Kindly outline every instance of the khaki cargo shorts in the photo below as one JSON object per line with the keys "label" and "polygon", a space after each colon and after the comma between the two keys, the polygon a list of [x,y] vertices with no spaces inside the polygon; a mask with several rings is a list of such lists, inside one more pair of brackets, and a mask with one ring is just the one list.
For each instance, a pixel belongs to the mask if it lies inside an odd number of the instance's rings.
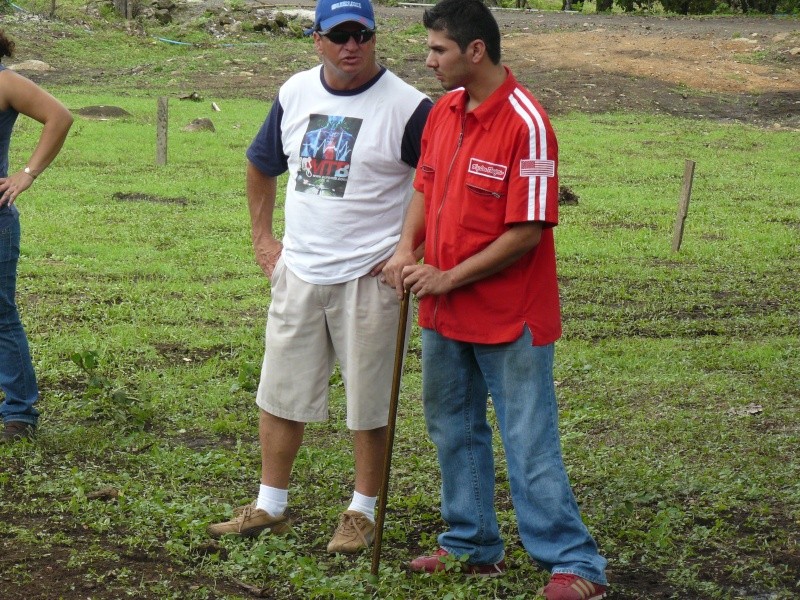
{"label": "khaki cargo shorts", "polygon": [[394,289],[368,274],[356,280],[334,285],[320,285],[310,284],[298,278],[279,260],[272,277],[272,300],[268,313],[265,337],[266,346],[256,401],[259,407],[272,415],[299,422],[320,422],[328,419],[328,384],[335,362],[339,360],[347,401],[347,427],[352,430],[371,430],[387,425],[399,314],[399,303]]}

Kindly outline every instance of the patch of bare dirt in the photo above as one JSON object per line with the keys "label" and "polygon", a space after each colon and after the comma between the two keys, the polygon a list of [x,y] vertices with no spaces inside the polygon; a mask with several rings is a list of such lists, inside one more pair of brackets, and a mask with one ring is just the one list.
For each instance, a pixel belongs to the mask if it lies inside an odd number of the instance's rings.
{"label": "patch of bare dirt", "polygon": [[123,118],[132,116],[129,112],[119,107],[102,105],[95,106],[89,106],[80,108],[74,111],[85,118],[104,120],[116,118]]}
{"label": "patch of bare dirt", "polygon": [[[101,538],[86,525],[67,522],[56,525],[49,519],[18,514],[0,513],[0,518],[23,529],[37,532],[37,541],[32,541],[17,537],[14,533],[0,534],[0,596],[5,600],[35,600],[70,599],[116,600],[131,597],[143,600],[156,600],[167,597],[187,597],[205,588],[207,598],[231,597],[240,591],[234,583],[193,576],[189,578],[182,576],[182,565],[173,561],[162,548],[143,549],[131,548]],[[201,548],[196,559],[199,563],[203,558]]]}
{"label": "patch of bare dirt", "polygon": [[134,192],[135,193],[129,193],[117,192],[112,195],[112,198],[119,201],[138,202],[148,202],[164,204],[176,204],[184,206],[189,205],[189,200],[184,197],[166,197]]}
{"label": "patch of bare dirt", "polygon": [[534,92],[550,112],[556,114],[573,111],[598,113],[619,110],[665,113],[683,117],[728,120],[775,127],[800,128],[800,56],[791,53],[800,43],[800,31],[797,20],[766,18],[653,19],[580,15],[569,30],[547,28],[544,23],[549,17],[535,18],[533,27],[518,27],[504,38],[505,61]]}
{"label": "patch of bare dirt", "polygon": [[[506,39],[506,53],[525,69],[525,61],[549,69],[571,69],[580,64],[582,72],[597,74],[605,73],[655,79],[678,86],[709,92],[728,93],[756,93],[797,91],[800,87],[800,70],[777,64],[751,64],[746,62],[760,46],[754,44],[750,37],[731,40],[658,37],[610,33],[601,27],[592,31],[545,34],[516,34]],[[536,48],[532,56],[526,56],[530,48]]]}

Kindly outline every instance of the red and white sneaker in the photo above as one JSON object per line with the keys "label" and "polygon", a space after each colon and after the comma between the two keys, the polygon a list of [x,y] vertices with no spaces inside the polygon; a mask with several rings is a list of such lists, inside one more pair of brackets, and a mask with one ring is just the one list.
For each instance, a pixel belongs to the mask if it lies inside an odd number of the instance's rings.
{"label": "red and white sneaker", "polygon": [[[418,557],[411,561],[409,565],[410,569],[415,572],[423,572],[432,573],[442,571],[446,571],[448,564],[452,565],[454,562],[446,559],[450,554],[441,547],[432,555]],[[490,564],[476,564],[456,563],[458,566],[452,570],[476,576],[485,577],[491,577],[503,575],[507,569],[504,560],[500,560],[499,562]]]}
{"label": "red and white sneaker", "polygon": [[557,573],[552,576],[549,583],[538,593],[545,596],[546,600],[599,600],[605,597],[606,593],[606,587],[586,580],[573,574],[569,574]]}

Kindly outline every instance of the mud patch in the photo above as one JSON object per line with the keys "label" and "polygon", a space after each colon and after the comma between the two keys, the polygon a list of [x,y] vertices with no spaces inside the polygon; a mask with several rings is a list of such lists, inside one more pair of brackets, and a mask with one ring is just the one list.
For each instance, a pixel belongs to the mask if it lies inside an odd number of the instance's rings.
{"label": "mud patch", "polygon": [[189,200],[184,197],[176,197],[172,198],[140,193],[126,193],[118,192],[113,194],[112,198],[117,201],[130,202],[147,202],[165,204],[175,204],[185,206],[189,204]]}
{"label": "mud patch", "polygon": [[[206,597],[222,597],[239,591],[232,585],[203,578],[186,579],[180,575],[183,569],[181,565],[172,561],[164,551],[153,548],[145,550],[120,546],[96,537],[88,532],[80,534],[81,526],[67,532],[54,529],[45,521],[37,523],[29,518],[26,529],[39,532],[42,538],[56,538],[65,540],[45,547],[40,543],[33,546],[13,535],[0,537],[0,587],[4,600],[71,599],[116,600],[130,596],[130,591],[135,589],[135,597],[144,600],[156,600],[166,597],[187,597],[204,587],[209,593]],[[1,514],[0,519],[19,519],[18,515]]]}
{"label": "mud patch", "polygon": [[101,119],[124,118],[132,116],[127,110],[114,106],[96,105],[98,106],[90,106],[77,109],[74,112],[86,118],[103,120]]}
{"label": "mud patch", "polygon": [[173,363],[178,364],[184,364],[201,363],[228,351],[226,347],[206,348],[196,348],[194,349],[186,348],[178,344],[162,343],[153,344],[161,356]]}

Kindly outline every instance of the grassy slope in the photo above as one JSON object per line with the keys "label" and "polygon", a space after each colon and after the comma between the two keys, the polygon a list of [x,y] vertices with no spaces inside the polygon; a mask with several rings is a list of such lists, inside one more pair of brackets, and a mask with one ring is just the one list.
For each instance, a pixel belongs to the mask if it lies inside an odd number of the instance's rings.
{"label": "grassy slope", "polygon": [[[334,377],[332,421],[311,427],[297,464],[291,498],[299,535],[284,540],[224,541],[221,549],[208,547],[203,525],[254,494],[258,469],[253,385],[260,361],[268,286],[253,262],[243,190],[243,152],[268,108],[253,100],[225,100],[220,113],[211,113],[207,103],[171,101],[170,164],[155,167],[155,90],[142,91],[118,79],[109,93],[71,84],[52,90],[73,109],[92,104],[116,104],[133,115],[123,120],[94,121],[78,117],[63,154],[22,200],[24,235],[18,295],[44,393],[42,435],[34,447],[0,448],[0,544],[64,557],[64,566],[114,597],[229,597],[233,578],[269,588],[274,597],[495,598],[525,597],[546,576],[530,565],[518,544],[504,474],[498,475],[500,513],[514,570],[500,581],[463,583],[442,578],[409,578],[401,565],[416,549],[432,550],[439,527],[436,461],[425,435],[419,402],[418,338],[414,337],[404,384],[380,586],[375,591],[366,583],[370,559],[330,558],[322,550],[350,489],[349,437],[343,425],[341,383]],[[607,557],[618,598],[692,597],[697,598],[793,597],[797,590],[800,496],[798,462],[799,299],[797,133],[640,115],[568,116],[555,120],[563,156],[562,181],[580,196],[579,206],[564,207],[557,234],[565,323],[557,364],[565,457],[584,516]],[[103,46],[123,45],[132,65],[151,55],[154,66],[179,53],[182,66],[198,55],[124,36],[103,33]],[[672,226],[686,157],[698,162],[683,248],[671,253]],[[130,566],[107,569],[101,565],[134,552],[160,557],[175,567],[158,580],[143,578]],[[21,119],[12,151],[12,166],[29,154],[39,127]],[[13,558],[3,575],[10,590],[25,591],[35,574]],[[181,126],[199,116],[214,118],[216,133],[183,133]],[[101,49],[52,43],[53,55],[75,56],[81,47],[96,66]],[[87,494],[109,485],[122,493],[115,503],[87,499]],[[205,49],[203,63],[223,62],[224,49]],[[114,194],[148,194],[162,201],[123,201]],[[664,585],[641,596],[642,580]]]}

